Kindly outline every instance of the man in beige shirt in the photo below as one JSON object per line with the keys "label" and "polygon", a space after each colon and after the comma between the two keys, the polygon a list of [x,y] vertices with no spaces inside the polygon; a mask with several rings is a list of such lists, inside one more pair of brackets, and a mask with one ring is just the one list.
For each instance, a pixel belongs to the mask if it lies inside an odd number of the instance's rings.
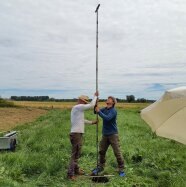
{"label": "man in beige shirt", "polygon": [[84,132],[84,125],[87,124],[97,124],[97,121],[91,121],[84,119],[84,111],[94,107],[96,103],[97,99],[99,95],[98,90],[94,95],[94,97],[90,103],[88,103],[89,98],[87,96],[81,95],[78,99],[78,104],[73,107],[71,111],[71,126],[70,141],[72,146],[72,150],[70,162],[67,174],[68,179],[73,180],[75,180],[75,175],[85,174],[84,173],[84,171],[78,167],[78,160],[80,157],[81,150],[82,144],[82,139]]}

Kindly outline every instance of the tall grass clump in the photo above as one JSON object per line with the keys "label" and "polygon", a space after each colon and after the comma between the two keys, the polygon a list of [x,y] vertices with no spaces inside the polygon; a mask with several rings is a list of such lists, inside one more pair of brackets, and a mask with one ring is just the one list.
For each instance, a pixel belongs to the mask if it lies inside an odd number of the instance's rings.
{"label": "tall grass clump", "polygon": [[[70,158],[71,151],[71,147],[69,139],[70,125],[70,110],[65,110],[50,110],[47,115],[42,116],[35,121],[16,128],[18,132],[18,146],[15,152],[0,152],[0,186],[34,186],[53,186],[57,187],[80,186],[105,186],[105,184],[93,184],[89,177],[83,176],[79,176],[76,182],[67,181],[66,175]],[[118,176],[116,160],[111,148],[109,148],[106,157],[106,165],[103,174],[115,174],[106,185],[107,186],[146,187],[185,187],[186,183],[186,146],[171,140],[158,137],[152,133],[148,125],[140,118],[139,111],[134,109],[118,109],[118,126],[121,148],[125,161],[125,167],[126,177],[122,178]],[[84,169],[88,175],[96,165],[96,129],[94,125],[88,125],[85,127],[84,142],[81,157],[79,161],[80,167]],[[86,118],[92,120],[96,117],[91,110],[84,113]],[[99,141],[101,138],[101,134],[102,122],[100,118],[99,127]]]}
{"label": "tall grass clump", "polygon": [[0,107],[15,107],[14,103],[10,101],[0,98]]}

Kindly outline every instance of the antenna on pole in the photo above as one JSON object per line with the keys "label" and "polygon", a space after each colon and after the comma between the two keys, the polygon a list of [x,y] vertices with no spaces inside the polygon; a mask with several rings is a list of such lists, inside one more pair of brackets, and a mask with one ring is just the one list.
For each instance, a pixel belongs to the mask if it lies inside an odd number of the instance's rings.
{"label": "antenna on pole", "polygon": [[[99,3],[95,11],[96,15],[96,91],[98,91],[98,12],[100,5]],[[98,167],[98,113],[96,116],[97,121],[96,130],[96,141],[97,155],[97,169]],[[97,174],[98,176],[98,173]]]}
{"label": "antenna on pole", "polygon": [[100,4],[98,4],[97,9],[96,7],[95,13],[99,11],[98,10],[100,6]]}

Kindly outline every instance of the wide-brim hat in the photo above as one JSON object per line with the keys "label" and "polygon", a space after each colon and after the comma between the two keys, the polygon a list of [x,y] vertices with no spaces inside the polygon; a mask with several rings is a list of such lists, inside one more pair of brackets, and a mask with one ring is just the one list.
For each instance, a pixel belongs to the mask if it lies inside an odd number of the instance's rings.
{"label": "wide-brim hat", "polygon": [[89,97],[84,95],[82,95],[77,98],[79,99],[85,102],[85,103],[89,103]]}

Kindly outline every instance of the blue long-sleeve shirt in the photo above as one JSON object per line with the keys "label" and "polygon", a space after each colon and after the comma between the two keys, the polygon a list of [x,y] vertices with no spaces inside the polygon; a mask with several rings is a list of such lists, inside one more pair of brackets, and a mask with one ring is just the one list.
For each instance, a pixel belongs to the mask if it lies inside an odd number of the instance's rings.
{"label": "blue long-sleeve shirt", "polygon": [[103,120],[102,134],[104,135],[108,135],[117,134],[118,132],[116,120],[117,118],[117,112],[114,107],[110,108],[105,108],[107,107],[100,109],[100,112],[99,110],[98,114]]}

